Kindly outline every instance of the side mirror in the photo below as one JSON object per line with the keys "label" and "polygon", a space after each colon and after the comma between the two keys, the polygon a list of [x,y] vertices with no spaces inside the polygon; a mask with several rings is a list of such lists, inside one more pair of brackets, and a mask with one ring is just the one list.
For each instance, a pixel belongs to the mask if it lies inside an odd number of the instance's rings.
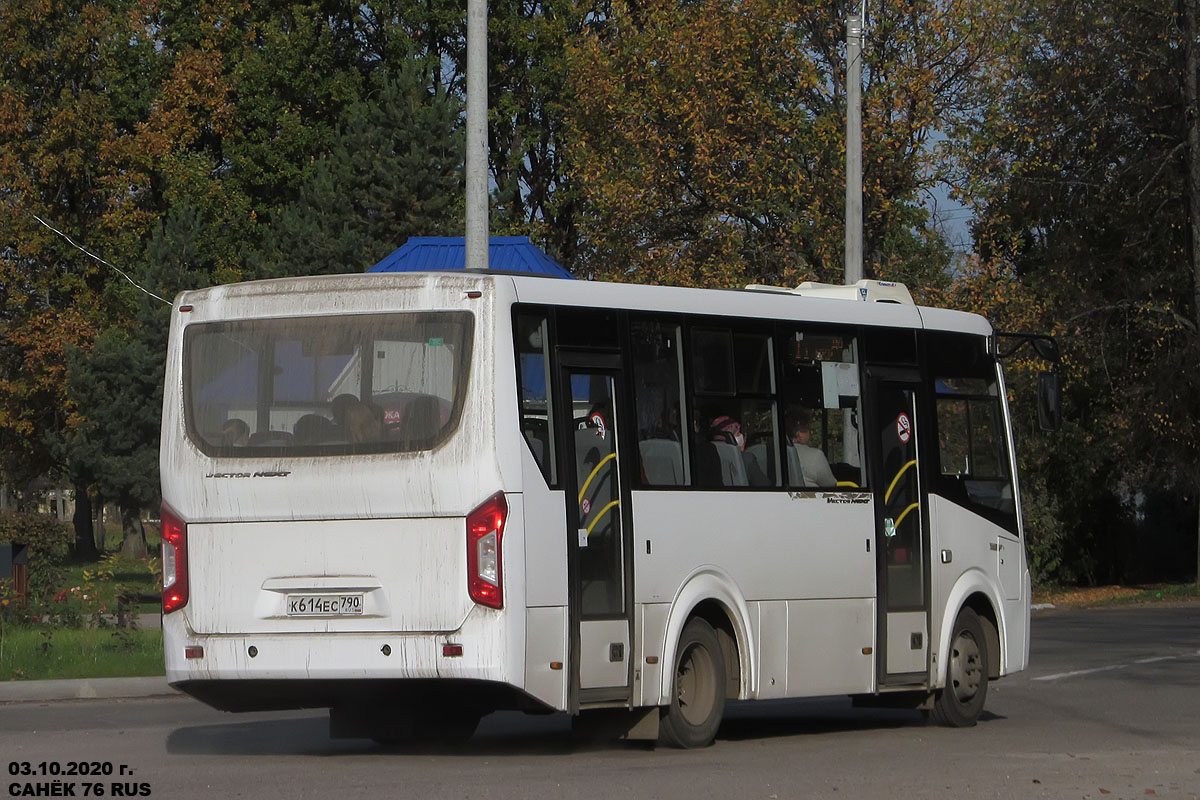
{"label": "side mirror", "polygon": [[1038,386],[1038,416],[1040,428],[1044,431],[1051,432],[1058,431],[1062,425],[1062,393],[1058,374],[1051,371],[1043,371],[1039,373]]}
{"label": "side mirror", "polygon": [[1035,337],[1030,340],[1036,353],[1043,359],[1056,364],[1060,359],[1061,355],[1056,341],[1050,337]]}

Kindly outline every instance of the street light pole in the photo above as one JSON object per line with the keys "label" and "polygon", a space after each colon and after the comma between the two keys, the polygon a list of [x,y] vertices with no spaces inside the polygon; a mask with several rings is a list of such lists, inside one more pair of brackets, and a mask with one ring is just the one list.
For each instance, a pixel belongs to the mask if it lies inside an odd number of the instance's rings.
{"label": "street light pole", "polygon": [[465,192],[466,196],[465,267],[487,269],[489,252],[487,108],[487,0],[467,0],[467,124]]}
{"label": "street light pole", "polygon": [[863,278],[862,169],[861,114],[861,91],[862,69],[861,49],[864,17],[856,14],[847,19],[846,42],[847,46],[846,91],[847,104],[846,125],[846,191],[845,208],[846,212],[845,251],[845,283],[850,286]]}

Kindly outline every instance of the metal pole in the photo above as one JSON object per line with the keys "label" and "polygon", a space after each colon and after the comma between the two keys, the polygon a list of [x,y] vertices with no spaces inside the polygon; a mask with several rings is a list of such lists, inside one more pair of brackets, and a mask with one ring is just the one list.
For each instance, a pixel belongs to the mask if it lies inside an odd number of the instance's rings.
{"label": "metal pole", "polygon": [[465,191],[466,196],[465,267],[487,269],[489,249],[487,112],[487,0],[467,0],[467,126]]}
{"label": "metal pole", "polygon": [[863,278],[862,225],[861,79],[862,73],[861,49],[863,28],[862,18],[858,15],[848,17],[846,34],[847,52],[846,87],[847,108],[846,123],[846,192],[845,281],[848,286]]}

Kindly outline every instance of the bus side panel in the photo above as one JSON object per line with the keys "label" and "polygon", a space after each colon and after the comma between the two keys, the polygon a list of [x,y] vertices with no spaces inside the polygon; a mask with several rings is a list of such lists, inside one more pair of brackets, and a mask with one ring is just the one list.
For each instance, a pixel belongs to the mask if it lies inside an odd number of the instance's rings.
{"label": "bus side panel", "polygon": [[564,491],[549,489],[528,447],[519,435],[513,441],[521,454],[523,490],[522,495],[525,523],[525,553],[526,587],[525,602],[528,607],[567,606],[567,547]]}
{"label": "bus side panel", "polygon": [[[635,664],[639,664],[642,671],[640,705],[657,705],[660,701],[659,693],[664,665],[662,660],[665,648],[665,638],[670,606],[666,602],[640,605],[641,623],[641,651]],[[653,655],[658,658],[653,664],[646,660]]]}
{"label": "bus side panel", "polygon": [[[788,651],[787,656],[788,694],[823,695],[868,693],[874,691],[875,601],[869,598],[790,601],[788,605]],[[851,631],[859,632],[862,641],[849,640],[846,634]],[[835,647],[830,643],[844,643]]]}
{"label": "bus side panel", "polygon": [[[932,542],[930,640],[938,648],[931,654],[934,673],[934,683],[940,685],[945,669],[944,643],[949,637],[948,627],[952,625],[962,604],[970,594],[978,592],[986,596],[998,618],[1001,654],[1000,670],[1002,675],[1009,671],[1005,664],[1013,648],[1020,652],[1025,634],[1023,624],[1009,624],[1005,605],[999,602],[1002,592],[997,576],[997,546],[1001,528],[941,497],[929,495],[930,517],[933,528]],[[941,554],[949,550],[949,562],[945,563]]]}
{"label": "bus side panel", "polygon": [[[857,495],[839,494],[740,493],[645,491],[634,494],[634,527],[638,541],[651,540],[650,552],[635,546],[636,602],[653,603],[672,600],[692,573],[709,565],[719,564],[745,598],[751,616],[752,646],[759,655],[758,674],[753,677],[757,697],[810,696],[823,693],[834,679],[837,693],[871,691],[873,659],[861,649],[874,646],[875,559],[867,544],[873,537],[872,504]],[[820,611],[805,608],[813,600],[821,603]],[[823,612],[832,614],[833,622],[821,622]],[[788,663],[794,656],[802,666],[794,668]],[[665,643],[668,654],[674,645]]]}
{"label": "bus side panel", "polygon": [[650,554],[644,546],[635,547],[636,602],[670,602],[688,575],[701,565],[718,564],[731,575],[747,601],[819,598],[872,598],[875,594],[875,559],[867,544],[874,537],[871,502],[852,502],[846,493],[792,495],[785,492],[699,492],[643,491],[634,493],[634,529],[639,543],[650,539]]}
{"label": "bus side panel", "polygon": [[[497,377],[496,413],[500,461],[507,491],[520,493],[510,497],[510,504],[519,504],[521,511],[521,550],[517,550],[506,542],[506,563],[519,558],[522,581],[520,596],[510,585],[508,597],[516,613],[517,604],[523,604],[526,635],[524,646],[524,690],[556,710],[567,710],[569,650],[567,607],[567,567],[565,505],[563,491],[549,488],[517,424],[520,416],[516,401],[517,391],[512,369],[513,355],[510,335],[497,335],[497,365]],[[560,665],[558,669],[551,668],[552,662]]]}
{"label": "bus side panel", "polygon": [[756,628],[760,657],[760,667],[758,699],[782,698],[788,696],[788,603],[784,601],[749,602],[752,614],[758,619]]}
{"label": "bus side panel", "polygon": [[[567,701],[568,651],[567,611],[565,607],[533,607],[526,609],[525,678],[524,690],[556,710],[567,710]],[[557,669],[550,666],[555,663],[559,665]]]}
{"label": "bus side panel", "polygon": [[521,493],[528,482],[525,447],[520,429],[520,416],[512,326],[512,305],[516,297],[511,278],[497,278],[492,286],[496,297],[490,307],[492,331],[490,335],[491,362],[494,366],[485,378],[492,386],[492,406],[489,410],[487,422],[495,431],[495,439],[491,444],[495,449],[504,491],[510,493]]}

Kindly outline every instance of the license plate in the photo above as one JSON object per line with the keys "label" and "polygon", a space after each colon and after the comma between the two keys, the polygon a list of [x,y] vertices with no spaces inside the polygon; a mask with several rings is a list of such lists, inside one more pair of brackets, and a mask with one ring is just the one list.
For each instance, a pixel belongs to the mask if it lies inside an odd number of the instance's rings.
{"label": "license plate", "polygon": [[287,615],[292,616],[330,616],[361,615],[363,611],[363,594],[314,594],[312,595],[288,595],[286,599]]}

